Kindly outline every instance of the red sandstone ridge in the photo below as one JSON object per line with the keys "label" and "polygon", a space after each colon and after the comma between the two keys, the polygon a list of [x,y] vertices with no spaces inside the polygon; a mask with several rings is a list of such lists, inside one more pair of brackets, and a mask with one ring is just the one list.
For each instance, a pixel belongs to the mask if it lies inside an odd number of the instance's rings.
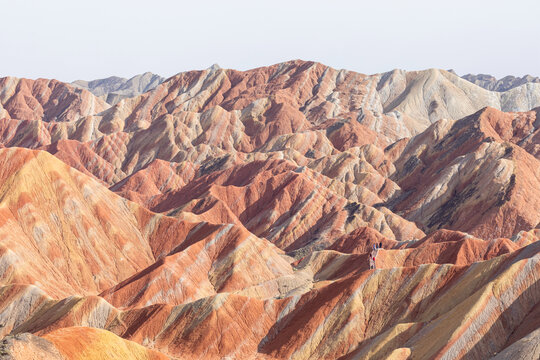
{"label": "red sandstone ridge", "polygon": [[[360,225],[368,224],[392,238],[410,238],[423,236],[423,232],[414,225],[383,207],[377,209],[371,206],[382,201],[377,195],[362,186],[341,186],[325,176],[321,176],[309,169],[300,169],[292,163],[280,160],[262,162],[254,161],[247,165],[234,167],[224,171],[217,171],[193,181],[179,191],[173,191],[164,196],[155,197],[151,209],[158,212],[167,212],[171,215],[180,210],[193,212],[202,216],[209,221],[240,223],[255,235],[266,238],[287,251],[296,250],[305,246],[315,246],[319,243],[324,244],[333,238],[347,232]],[[354,200],[362,204],[350,202]]]}
{"label": "red sandstone ridge", "polygon": [[[0,84],[0,319],[0,357],[64,359],[95,358],[178,359],[437,359],[536,358],[539,321],[540,275],[540,175],[538,110],[506,113],[487,106],[490,101],[507,101],[443,71],[395,72],[370,76],[310,62],[294,61],[246,71],[215,68],[177,74],[144,94],[117,100],[112,108],[87,92],[53,80],[1,79]],[[368,255],[380,243],[375,270],[369,270]]]}
{"label": "red sandstone ridge", "polygon": [[531,146],[527,141],[536,131],[532,124],[536,112],[517,115],[507,114],[491,108],[487,108],[459,121],[441,121],[434,124],[423,133],[412,139],[396,162],[396,172],[391,176],[404,192],[396,200],[395,210],[403,214],[407,218],[422,224],[424,229],[430,230],[442,227],[466,231],[481,237],[492,238],[501,236],[510,237],[521,230],[532,228],[540,221],[540,214],[537,210],[540,206],[540,161],[530,152]]}
{"label": "red sandstone ridge", "polygon": [[40,79],[34,80],[6,77],[0,79],[0,118],[8,118],[20,120],[41,120],[45,122],[65,122],[77,120],[82,117],[97,114],[110,106],[89,92],[84,90],[77,89],[69,85],[56,80]]}

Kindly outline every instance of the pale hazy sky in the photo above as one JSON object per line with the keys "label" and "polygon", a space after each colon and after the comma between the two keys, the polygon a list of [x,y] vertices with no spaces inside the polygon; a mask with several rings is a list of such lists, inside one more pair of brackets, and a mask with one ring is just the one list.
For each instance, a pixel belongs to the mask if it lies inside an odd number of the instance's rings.
{"label": "pale hazy sky", "polygon": [[241,1],[95,0],[91,1],[65,0],[0,0],[0,76],[56,78],[65,81],[102,78],[113,75],[128,77],[147,71],[169,76],[182,71],[206,68],[217,62],[221,67],[243,70],[293,59],[314,60],[336,68],[343,68],[369,74],[398,68],[412,70],[431,68],[454,69],[461,75],[468,73],[489,73],[499,77],[509,74],[520,76],[527,74],[540,76],[540,0],[445,0],[385,0],[357,1],[335,0]]}

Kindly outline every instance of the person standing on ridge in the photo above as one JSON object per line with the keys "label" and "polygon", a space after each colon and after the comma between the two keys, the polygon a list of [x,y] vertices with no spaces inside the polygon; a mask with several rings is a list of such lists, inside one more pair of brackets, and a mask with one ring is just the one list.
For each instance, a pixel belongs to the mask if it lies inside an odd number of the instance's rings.
{"label": "person standing on ridge", "polygon": [[368,256],[369,256],[369,269],[375,269],[375,257],[374,250],[371,250],[371,251]]}
{"label": "person standing on ridge", "polygon": [[374,244],[369,254],[369,261],[370,269],[376,269],[376,262],[377,250],[377,246]]}
{"label": "person standing on ridge", "polygon": [[370,269],[376,269],[376,258],[378,254],[379,249],[383,248],[382,247],[382,242],[378,243],[380,244],[373,244],[373,248],[370,253],[369,256],[369,261]]}

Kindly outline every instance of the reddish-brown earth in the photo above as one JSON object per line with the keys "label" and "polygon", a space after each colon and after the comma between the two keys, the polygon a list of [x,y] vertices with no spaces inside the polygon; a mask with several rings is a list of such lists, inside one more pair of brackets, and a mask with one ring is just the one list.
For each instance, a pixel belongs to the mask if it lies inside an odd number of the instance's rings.
{"label": "reddish-brown earth", "polygon": [[[178,74],[146,93],[119,101],[112,107],[90,93],[53,80],[0,79],[0,337],[0,359],[163,359],[528,359],[537,359],[540,322],[540,110],[507,113],[496,110],[487,91],[443,71],[394,72],[369,76],[309,62],[294,61],[242,72],[215,68]],[[381,244],[374,271],[369,269],[368,257],[374,244]],[[432,101],[442,101],[437,86],[445,91],[444,105],[433,108]]]}

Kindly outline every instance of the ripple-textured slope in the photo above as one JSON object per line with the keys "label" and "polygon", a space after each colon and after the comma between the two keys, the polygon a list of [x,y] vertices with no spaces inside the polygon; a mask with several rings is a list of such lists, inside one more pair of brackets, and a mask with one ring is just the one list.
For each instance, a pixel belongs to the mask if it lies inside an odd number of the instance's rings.
{"label": "ripple-textured slope", "polygon": [[[0,81],[0,336],[4,336],[0,348],[12,357],[160,359],[164,356],[182,359],[443,359],[527,358],[536,354],[540,291],[540,162],[539,128],[536,85],[516,87],[508,92],[492,93],[442,70],[365,75],[312,62],[292,61],[247,71],[228,70],[217,67],[177,74],[143,94],[123,99],[111,107],[88,92],[55,81],[6,79]],[[382,244],[375,261],[376,269],[370,271],[368,258],[375,244]],[[504,113],[496,108],[525,111]]]}

